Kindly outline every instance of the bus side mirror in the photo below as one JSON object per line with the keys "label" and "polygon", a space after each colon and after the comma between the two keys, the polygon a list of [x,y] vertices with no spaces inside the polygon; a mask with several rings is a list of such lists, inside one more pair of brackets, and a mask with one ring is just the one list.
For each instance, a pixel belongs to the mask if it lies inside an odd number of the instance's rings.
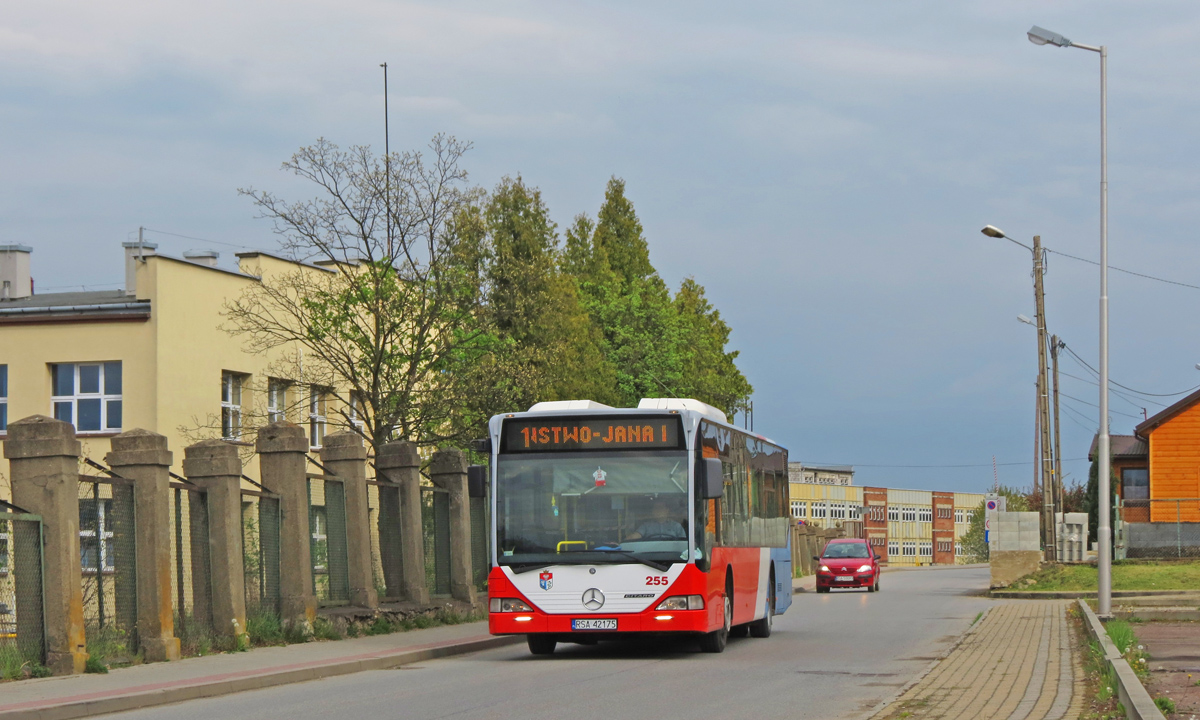
{"label": "bus side mirror", "polygon": [[468,498],[482,498],[486,497],[489,478],[488,466],[484,465],[470,465],[467,469]]}
{"label": "bus side mirror", "polygon": [[723,495],[723,488],[724,484],[722,464],[719,458],[704,458],[700,467],[702,478],[701,483],[702,499],[707,500],[721,499]]}

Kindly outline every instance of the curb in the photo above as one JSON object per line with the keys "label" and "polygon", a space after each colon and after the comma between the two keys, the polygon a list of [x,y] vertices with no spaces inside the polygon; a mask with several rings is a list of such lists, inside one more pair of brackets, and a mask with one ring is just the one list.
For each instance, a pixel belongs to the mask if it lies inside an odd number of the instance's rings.
{"label": "curb", "polygon": [[[1025,591],[1003,590],[990,590],[989,597],[1000,599],[1070,599],[1093,598],[1097,596],[1097,591]],[[1179,590],[1145,590],[1137,591],[1131,590],[1129,591],[1113,591],[1110,597],[1119,598],[1153,596],[1186,595],[1193,595],[1195,591]]]}
{"label": "curb", "polygon": [[973,624],[934,660],[918,674],[889,697],[881,701],[870,709],[866,714],[861,716],[861,720],[870,720],[896,701],[928,675],[969,637],[981,627],[984,621],[995,606],[991,606],[984,610]]}
{"label": "curb", "polygon": [[1087,603],[1080,598],[1077,603],[1084,615],[1088,630],[1094,640],[1100,643],[1105,652],[1105,660],[1112,669],[1117,679],[1119,700],[1131,720],[1165,720],[1164,716],[1157,706],[1128,663],[1123,657],[1109,637],[1098,617]]}
{"label": "curb", "polygon": [[265,670],[262,674],[218,675],[172,683],[150,684],[128,688],[125,694],[103,698],[104,693],[90,693],[55,700],[31,701],[5,709],[0,705],[0,720],[65,720],[152,707],[195,699],[207,698],[365,671],[388,669],[413,663],[481,651],[518,643],[522,636],[498,636],[437,645],[417,646],[398,651],[384,651],[324,662],[320,661],[283,666]]}

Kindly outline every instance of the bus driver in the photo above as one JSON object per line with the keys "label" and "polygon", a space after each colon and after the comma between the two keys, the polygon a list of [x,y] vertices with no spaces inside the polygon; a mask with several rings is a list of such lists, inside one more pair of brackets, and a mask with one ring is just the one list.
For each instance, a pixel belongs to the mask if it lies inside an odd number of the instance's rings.
{"label": "bus driver", "polygon": [[684,527],[678,522],[671,518],[671,509],[667,502],[661,498],[655,500],[652,506],[652,517],[641,524],[636,531],[628,535],[628,540],[642,539],[653,540],[686,540],[687,536]]}

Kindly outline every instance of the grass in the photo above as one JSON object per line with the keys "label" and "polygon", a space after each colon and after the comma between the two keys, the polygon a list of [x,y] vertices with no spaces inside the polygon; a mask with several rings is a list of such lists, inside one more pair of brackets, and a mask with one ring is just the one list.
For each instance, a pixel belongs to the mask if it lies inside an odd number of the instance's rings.
{"label": "grass", "polygon": [[1164,715],[1172,715],[1176,713],[1176,704],[1172,699],[1164,697],[1159,697],[1154,699],[1155,704]]}
{"label": "grass", "polygon": [[1113,620],[1105,623],[1105,630],[1116,647],[1142,681],[1148,679],[1149,673],[1148,661],[1149,655],[1144,652],[1144,647],[1138,643],[1136,635],[1131,624],[1121,620]]}
{"label": "grass", "polygon": [[[1112,590],[1193,590],[1200,586],[1200,561],[1122,561],[1113,564],[1112,581]],[[1051,564],[1013,583],[1012,589],[1040,591],[1095,591],[1097,587],[1097,571],[1094,565],[1063,565]]]}
{"label": "grass", "polygon": [[340,640],[346,637],[374,636],[447,625],[453,625],[483,619],[483,615],[476,613],[460,613],[453,610],[441,609],[430,615],[420,615],[400,621],[392,620],[385,616],[376,617],[369,625],[350,624],[343,635],[328,618],[318,617],[311,626],[311,635],[306,633],[306,629],[298,625],[285,626],[277,614],[269,611],[258,611],[248,616],[246,630],[252,646],[270,646],[302,643],[311,640]]}
{"label": "grass", "polygon": [[15,680],[30,677],[45,677],[50,674],[49,669],[37,662],[27,660],[17,647],[12,644],[0,644],[0,681]]}

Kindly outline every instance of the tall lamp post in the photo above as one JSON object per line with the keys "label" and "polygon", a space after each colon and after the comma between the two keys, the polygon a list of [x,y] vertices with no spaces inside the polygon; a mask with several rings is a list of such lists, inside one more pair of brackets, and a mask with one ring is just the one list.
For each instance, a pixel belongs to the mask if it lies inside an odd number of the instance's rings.
{"label": "tall lamp post", "polygon": [[1111,578],[1112,544],[1110,484],[1111,468],[1108,405],[1108,302],[1107,279],[1108,275],[1107,248],[1108,205],[1107,200],[1107,82],[1107,48],[1103,46],[1090,46],[1073,42],[1059,34],[1034,26],[1027,33],[1028,40],[1037,45],[1054,45],[1060,47],[1072,47],[1099,53],[1100,59],[1101,183],[1100,271],[1099,374],[1099,431],[1097,447],[1099,504],[1097,537],[1098,543],[1098,616],[1111,617]]}

